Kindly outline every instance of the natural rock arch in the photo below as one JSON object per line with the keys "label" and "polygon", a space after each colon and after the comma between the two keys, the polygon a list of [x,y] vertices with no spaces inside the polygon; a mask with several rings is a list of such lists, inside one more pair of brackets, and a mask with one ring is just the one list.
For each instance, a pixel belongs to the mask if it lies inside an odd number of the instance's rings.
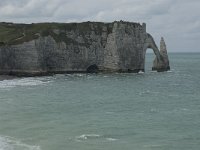
{"label": "natural rock arch", "polygon": [[[144,61],[143,68],[145,68],[145,58],[146,52],[148,48],[152,49],[156,57],[153,63],[153,65],[152,70],[161,71],[166,71],[170,69],[169,65],[168,56],[164,53],[167,53],[166,46],[163,38],[161,38],[161,41],[160,46],[161,44],[160,52],[153,38],[150,34],[147,34],[147,36],[144,46],[143,50],[144,52],[144,57],[143,55]],[[164,48],[163,50],[163,46],[164,44]]]}
{"label": "natural rock arch", "polygon": [[160,54],[159,50],[153,38],[150,34],[147,34],[147,39],[146,39],[143,51],[144,51],[144,55],[146,55],[146,51],[149,47],[150,48],[154,51],[154,55],[155,54],[157,59],[160,61],[161,61],[161,57],[162,57]]}

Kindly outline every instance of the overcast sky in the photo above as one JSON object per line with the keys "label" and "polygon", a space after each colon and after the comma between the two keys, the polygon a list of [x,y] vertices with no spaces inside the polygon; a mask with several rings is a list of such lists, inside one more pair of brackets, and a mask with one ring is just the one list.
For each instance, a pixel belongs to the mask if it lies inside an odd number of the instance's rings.
{"label": "overcast sky", "polygon": [[0,22],[16,22],[21,23],[44,22],[73,22],[92,21],[96,21],[111,22],[117,20],[123,20],[133,22],[143,22],[147,23],[147,31],[152,34],[155,39],[158,45],[161,36],[164,36],[169,52],[200,52],[200,47],[196,44],[200,43],[200,0],[0,0]]}

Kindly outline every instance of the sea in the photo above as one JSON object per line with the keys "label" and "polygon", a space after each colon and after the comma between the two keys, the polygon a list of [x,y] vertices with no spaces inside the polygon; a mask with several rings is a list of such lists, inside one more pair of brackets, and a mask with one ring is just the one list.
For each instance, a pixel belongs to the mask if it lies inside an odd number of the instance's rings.
{"label": "sea", "polygon": [[151,69],[154,58],[154,54],[146,54],[146,72],[136,74],[132,73],[92,74],[68,74],[38,77],[32,77],[5,79],[0,81],[0,150],[200,150],[200,53],[169,53],[171,70],[166,72],[152,72]]}

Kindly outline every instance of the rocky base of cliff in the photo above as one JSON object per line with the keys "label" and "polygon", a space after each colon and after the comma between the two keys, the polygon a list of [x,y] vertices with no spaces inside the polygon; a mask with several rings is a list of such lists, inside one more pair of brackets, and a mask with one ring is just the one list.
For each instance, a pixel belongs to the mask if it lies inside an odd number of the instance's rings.
{"label": "rocky base of cliff", "polygon": [[152,67],[152,71],[162,72],[169,71],[170,70],[170,66],[169,66],[165,68],[156,68]]}

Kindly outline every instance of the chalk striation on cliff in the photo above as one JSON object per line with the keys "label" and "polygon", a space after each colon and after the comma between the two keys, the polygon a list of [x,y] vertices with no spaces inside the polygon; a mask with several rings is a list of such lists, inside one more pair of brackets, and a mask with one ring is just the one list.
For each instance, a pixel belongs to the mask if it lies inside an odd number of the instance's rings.
{"label": "chalk striation on cliff", "polygon": [[159,71],[166,71],[170,69],[166,46],[163,38],[161,39],[160,52],[157,47],[152,36],[146,32],[146,24],[143,24],[119,21],[119,22],[116,21],[112,23],[91,22],[77,23],[50,23],[26,24],[0,23],[0,74],[29,76],[34,75],[41,75],[51,73],[89,72],[135,72],[144,71],[145,60],[145,56],[147,48],[152,48],[156,56],[152,69]]}

